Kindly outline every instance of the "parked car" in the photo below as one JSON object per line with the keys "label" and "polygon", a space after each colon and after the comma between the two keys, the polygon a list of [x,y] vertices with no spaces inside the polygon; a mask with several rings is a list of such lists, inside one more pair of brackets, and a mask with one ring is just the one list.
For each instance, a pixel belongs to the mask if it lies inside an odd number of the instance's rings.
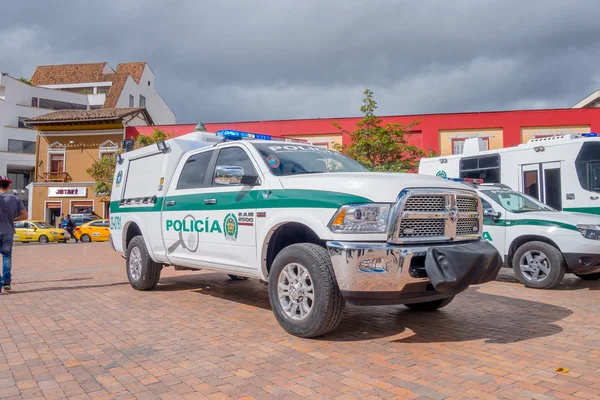
{"label": "parked car", "polygon": [[515,191],[503,184],[486,184],[477,179],[470,179],[466,185],[474,187],[482,200],[484,220],[483,238],[488,240],[503,256],[505,266],[513,268],[516,278],[526,286],[532,288],[549,289],[559,284],[567,271],[585,280],[600,280],[600,216],[581,213],[558,211],[531,196]]}
{"label": "parked car", "polygon": [[108,241],[110,232],[109,229],[109,221],[105,219],[100,219],[96,220],[90,221],[78,226],[77,226],[74,232],[74,237],[82,242],[103,241]]}
{"label": "parked car", "polygon": [[48,243],[49,242],[65,242],[66,240],[65,235],[66,233],[64,229],[57,228],[42,221],[27,220],[23,221],[19,221],[14,223],[15,230],[14,241],[27,243],[32,242]]}
{"label": "parked car", "polygon": [[500,254],[491,244],[481,238],[482,224],[481,201],[475,190],[458,183],[415,174],[373,173],[355,161],[335,151],[306,144],[273,140],[265,135],[252,135],[252,140],[235,140],[248,134],[225,130],[216,134],[197,132],[121,154],[117,162],[111,197],[111,244],[126,257],[126,269],[131,286],[137,290],[150,290],[158,284],[162,267],[172,265],[177,269],[204,269],[222,272],[237,281],[240,276],[267,281],[269,298],[276,319],[287,332],[300,337],[317,337],[334,330],[339,323],[346,302],[365,305],[402,304],[416,311],[433,311],[447,305],[471,285],[494,280],[502,264]]}
{"label": "parked car", "polygon": [[[96,220],[100,219],[101,218],[96,215],[92,214],[71,214],[71,219],[75,222],[76,226],[79,226],[85,223]],[[65,217],[65,220],[61,223],[61,228],[66,229],[66,225],[67,221]]]}

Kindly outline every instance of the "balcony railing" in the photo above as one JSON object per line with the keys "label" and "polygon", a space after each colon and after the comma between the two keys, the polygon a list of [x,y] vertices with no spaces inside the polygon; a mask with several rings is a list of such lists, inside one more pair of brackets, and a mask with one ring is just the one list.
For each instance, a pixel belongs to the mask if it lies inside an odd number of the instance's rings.
{"label": "balcony railing", "polygon": [[44,182],[70,182],[73,180],[67,172],[45,172],[42,177]]}

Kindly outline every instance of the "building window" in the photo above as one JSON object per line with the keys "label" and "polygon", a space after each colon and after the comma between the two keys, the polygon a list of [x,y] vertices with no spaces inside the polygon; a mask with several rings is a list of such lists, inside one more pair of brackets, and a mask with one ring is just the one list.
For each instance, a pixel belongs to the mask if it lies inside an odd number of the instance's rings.
{"label": "building window", "polygon": [[8,142],[8,152],[20,153],[35,154],[36,143],[32,141],[25,141],[21,140],[9,139]]}
{"label": "building window", "polygon": [[148,86],[151,86],[151,81],[148,81]]}
{"label": "building window", "polygon": [[145,107],[146,105],[146,98],[144,96],[140,95],[139,102],[139,106],[141,107]]}
{"label": "building window", "polygon": [[102,87],[97,87],[97,94],[106,94],[110,90],[111,86],[100,86]]}
{"label": "building window", "polygon": [[14,170],[8,169],[7,174],[8,178],[13,181],[11,187],[12,189],[21,190],[25,189],[27,185],[31,182],[31,171],[27,170]]}
{"label": "building window", "polygon": [[104,142],[99,146],[99,156],[102,160],[102,158],[114,156],[118,150],[118,145],[112,141],[108,140]]}
{"label": "building window", "polygon": [[54,100],[39,98],[39,108],[42,108],[54,110],[72,109],[79,110],[87,110],[87,105],[72,103],[65,102]]}
{"label": "building window", "polygon": [[64,172],[65,170],[65,154],[66,153],[63,152],[59,153],[51,153],[49,154],[50,158],[49,168],[49,172],[54,173]]}
{"label": "building window", "polygon": [[38,105],[38,98],[34,97],[32,97],[31,105],[32,107],[36,107],[37,109]]}
{"label": "building window", "polygon": [[129,107],[134,107],[134,97],[133,95],[129,95]]}
{"label": "building window", "polygon": [[[465,143],[466,138],[452,138],[452,154],[463,154],[464,145]],[[485,137],[486,138],[480,138],[484,140],[485,146],[485,150],[489,150],[489,138]]]}
{"label": "building window", "polygon": [[25,121],[29,118],[25,117],[18,117],[18,127],[21,128],[30,128],[26,123]]}

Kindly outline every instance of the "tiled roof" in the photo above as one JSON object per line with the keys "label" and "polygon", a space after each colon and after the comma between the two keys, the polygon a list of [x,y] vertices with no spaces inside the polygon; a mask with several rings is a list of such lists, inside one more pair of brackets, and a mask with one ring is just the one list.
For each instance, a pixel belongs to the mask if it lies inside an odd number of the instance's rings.
{"label": "tiled roof", "polygon": [[84,110],[61,110],[30,118],[26,122],[33,124],[68,122],[91,121],[101,121],[118,120],[130,115],[140,112],[146,112],[144,107],[135,107],[131,108],[120,108],[106,109]]}
{"label": "tiled roof", "polygon": [[42,66],[37,67],[31,79],[33,85],[73,84],[78,83],[105,82],[112,82],[112,85],[107,94],[102,109],[113,109],[116,107],[126,82],[128,76],[130,76],[139,84],[144,70],[146,66],[147,62],[138,62],[120,63],[117,68],[115,73],[103,74],[107,62],[100,63],[80,64],[73,64]]}
{"label": "tiled roof", "polygon": [[106,61],[99,63],[71,64],[58,65],[38,66],[35,71],[31,79],[32,85],[44,85],[67,84],[80,83],[97,82],[99,77],[103,72]]}
{"label": "tiled roof", "polygon": [[147,62],[130,62],[128,63],[122,63],[118,64],[116,71],[117,74],[122,74],[129,75],[139,84],[142,75]]}

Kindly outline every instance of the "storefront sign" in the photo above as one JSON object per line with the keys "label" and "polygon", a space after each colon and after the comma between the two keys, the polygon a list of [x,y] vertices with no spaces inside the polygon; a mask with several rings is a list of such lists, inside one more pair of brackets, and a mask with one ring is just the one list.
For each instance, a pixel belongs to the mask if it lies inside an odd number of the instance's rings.
{"label": "storefront sign", "polygon": [[48,187],[48,197],[87,197],[87,187],[63,187],[65,188],[57,187]]}

